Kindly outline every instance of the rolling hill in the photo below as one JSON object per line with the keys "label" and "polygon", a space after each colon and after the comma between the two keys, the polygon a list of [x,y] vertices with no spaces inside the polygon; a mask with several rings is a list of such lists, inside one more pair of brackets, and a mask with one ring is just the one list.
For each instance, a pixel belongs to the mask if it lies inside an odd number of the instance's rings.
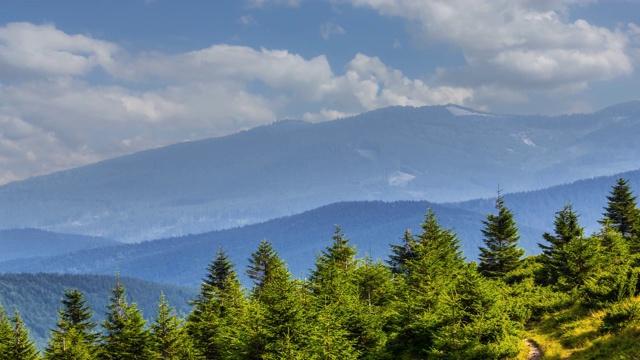
{"label": "rolling hill", "polygon": [[97,248],[107,246],[113,246],[119,244],[117,241],[100,237],[87,236],[70,234],[62,234],[34,229],[13,229],[11,230],[0,230],[0,261],[5,261],[15,259],[26,259],[41,256],[52,256],[87,249]]}
{"label": "rolling hill", "polygon": [[592,177],[637,169],[639,164],[640,101],[613,106],[595,113],[552,117],[488,114],[456,106],[390,107],[339,120],[314,124],[297,121],[283,121],[224,137],[177,144],[109,160],[79,168],[0,186],[0,229],[37,228],[58,232],[102,236],[130,242],[197,233],[249,224],[298,213],[340,201],[385,200],[423,200],[446,202],[493,196],[498,185],[511,192],[532,190]]}
{"label": "rolling hill", "polygon": [[[262,239],[268,238],[296,276],[304,277],[313,264],[309,261],[330,242],[336,224],[342,227],[347,237],[356,245],[362,256],[368,255],[375,259],[387,259],[390,244],[399,243],[406,229],[411,229],[414,234],[419,233],[421,223],[428,208],[432,208],[443,227],[451,228],[458,233],[464,254],[470,260],[475,260],[478,251],[477,247],[483,245],[481,232],[482,222],[488,213],[493,212],[494,199],[480,199],[461,203],[437,204],[424,201],[405,201],[387,202],[375,201],[335,203],[296,215],[232,229],[138,243],[84,250],[50,257],[31,258],[27,262],[22,259],[0,262],[0,272],[50,272],[112,274],[118,269],[123,275],[154,281],[183,285],[197,285],[204,276],[207,266],[220,246],[227,250],[239,273],[243,273],[249,257]],[[522,237],[521,245],[530,255],[540,252],[537,243],[542,241],[541,233],[553,230],[554,213],[569,202],[573,202],[575,210],[581,214],[580,223],[590,231],[596,230],[608,194],[618,176],[628,178],[637,195],[640,185],[640,170],[612,176],[583,180],[542,190],[504,195],[506,205],[513,210]]]}

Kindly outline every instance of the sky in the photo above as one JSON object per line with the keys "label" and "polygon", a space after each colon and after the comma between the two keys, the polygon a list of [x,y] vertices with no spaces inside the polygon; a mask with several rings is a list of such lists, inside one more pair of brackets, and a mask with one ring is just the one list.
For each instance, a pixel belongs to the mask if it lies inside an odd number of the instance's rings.
{"label": "sky", "polygon": [[0,9],[0,185],[172,143],[221,136],[284,119],[301,119],[312,122],[327,121],[389,106],[417,106],[454,104],[496,113],[553,115],[592,112],[617,103],[640,99],[640,0],[227,0],[205,1],[154,0],[88,0],[66,1],[5,0]]}

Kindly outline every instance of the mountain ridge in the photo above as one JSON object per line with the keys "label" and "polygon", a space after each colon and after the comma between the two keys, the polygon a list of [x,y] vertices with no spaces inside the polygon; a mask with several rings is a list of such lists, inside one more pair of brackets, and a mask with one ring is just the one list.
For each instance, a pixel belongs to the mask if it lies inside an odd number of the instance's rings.
{"label": "mountain ridge", "polygon": [[[298,213],[339,201],[378,200],[426,200],[434,202],[458,201],[491,196],[499,184],[513,192],[539,189],[588,177],[611,174],[639,168],[640,148],[634,134],[640,133],[640,122],[633,103],[599,113],[557,116],[477,115],[455,116],[446,105],[420,108],[390,107],[324,123],[308,123],[296,120],[284,121],[222,137],[181,143],[128,155],[79,168],[0,186],[0,229],[30,227],[59,232],[102,236],[130,242],[229,228]],[[619,118],[624,111],[630,112],[626,119]]]}

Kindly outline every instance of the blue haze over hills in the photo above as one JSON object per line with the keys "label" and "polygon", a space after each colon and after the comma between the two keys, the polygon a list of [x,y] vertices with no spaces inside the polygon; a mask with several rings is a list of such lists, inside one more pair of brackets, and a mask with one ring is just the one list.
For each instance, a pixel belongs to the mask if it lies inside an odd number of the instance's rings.
{"label": "blue haze over hills", "polygon": [[[340,202],[296,215],[232,229],[174,238],[83,250],[54,256],[12,260],[0,262],[0,272],[54,272],[82,274],[86,273],[111,275],[118,271],[124,275],[154,281],[180,285],[197,285],[205,275],[207,266],[220,246],[224,248],[242,276],[247,264],[247,259],[262,239],[269,239],[295,276],[304,277],[313,266],[315,255],[330,243],[335,224],[339,224],[363,256],[368,255],[374,259],[387,259],[390,243],[399,244],[406,228],[418,234],[427,209],[432,208],[443,227],[450,228],[457,233],[461,243],[461,249],[468,260],[474,260],[478,252],[477,247],[482,245],[481,225],[487,213],[494,212],[494,199],[483,199],[459,203],[436,204],[423,201],[373,202]],[[616,175],[580,181],[543,190],[504,195],[506,205],[513,210],[522,237],[520,243],[529,255],[539,253],[537,243],[542,242],[541,233],[553,230],[554,213],[571,201],[580,215],[580,223],[587,228],[587,234],[597,229],[606,197],[618,176],[628,178],[637,195],[640,185],[640,170]],[[245,284],[249,285],[248,278],[242,277]]]}
{"label": "blue haze over hills", "polygon": [[58,232],[99,236],[130,242],[199,233],[249,224],[298,213],[340,201],[371,200],[426,200],[436,202],[451,202],[494,196],[498,185],[507,192],[527,191],[597,176],[638,169],[640,156],[640,102],[631,102],[610,107],[595,113],[552,117],[489,114],[455,106],[409,107],[392,107],[330,122],[312,124],[299,121],[283,121],[224,137],[177,144],[109,160],[75,169],[0,186],[0,229],[36,228]]}

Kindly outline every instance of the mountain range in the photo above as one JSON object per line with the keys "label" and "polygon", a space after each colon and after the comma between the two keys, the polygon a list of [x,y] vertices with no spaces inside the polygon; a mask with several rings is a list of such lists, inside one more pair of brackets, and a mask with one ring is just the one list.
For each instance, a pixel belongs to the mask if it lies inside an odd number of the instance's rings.
{"label": "mountain range", "polygon": [[[461,249],[468,260],[476,260],[479,246],[483,246],[481,230],[487,213],[494,213],[495,200],[489,198],[456,203],[438,204],[425,201],[401,201],[389,202],[375,201],[339,202],[295,215],[231,229],[137,243],[87,249],[50,256],[0,262],[0,272],[50,272],[82,274],[86,273],[111,275],[118,271],[124,275],[152,281],[181,285],[197,286],[206,274],[206,269],[220,247],[226,250],[245,284],[249,285],[248,279],[243,276],[250,255],[262,239],[268,239],[296,277],[304,278],[313,266],[312,259],[329,244],[337,224],[363,256],[367,255],[376,260],[388,259],[389,244],[399,244],[407,228],[414,234],[420,234],[420,225],[428,209],[432,209],[442,226],[457,233],[461,243]],[[513,211],[521,237],[520,244],[529,255],[538,253],[543,231],[553,232],[554,213],[570,202],[580,215],[580,223],[589,233],[597,230],[602,211],[607,202],[606,198],[618,177],[627,179],[637,195],[640,188],[640,170],[609,176],[583,180],[542,190],[509,194],[504,194],[505,205]]]}
{"label": "mountain range", "polygon": [[35,228],[56,232],[97,236],[130,242],[201,233],[255,223],[299,213],[337,202],[381,200],[387,201],[414,200],[437,202],[456,202],[493,196],[499,187],[509,192],[529,191],[588,178],[638,169],[640,156],[640,101],[613,106],[594,113],[548,117],[490,114],[452,105],[424,107],[391,107],[333,121],[313,124],[300,121],[283,121],[223,137],[183,143],[133,154],[66,171],[6,184],[0,188],[0,229]]}

